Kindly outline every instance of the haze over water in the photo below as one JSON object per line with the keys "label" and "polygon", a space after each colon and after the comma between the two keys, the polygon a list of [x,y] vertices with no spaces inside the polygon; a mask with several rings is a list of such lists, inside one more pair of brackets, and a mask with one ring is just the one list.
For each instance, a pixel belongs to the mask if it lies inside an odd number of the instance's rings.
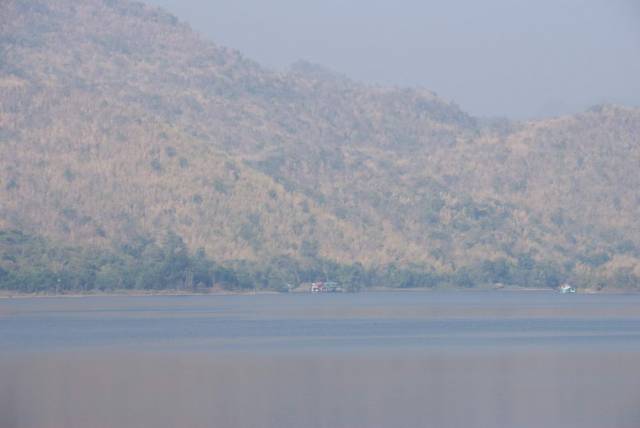
{"label": "haze over water", "polygon": [[640,295],[588,295],[566,296],[553,293],[411,293],[342,295],[282,295],[166,297],[110,297],[0,300],[0,427],[385,427],[640,427],[640,370],[636,369],[640,351]]}

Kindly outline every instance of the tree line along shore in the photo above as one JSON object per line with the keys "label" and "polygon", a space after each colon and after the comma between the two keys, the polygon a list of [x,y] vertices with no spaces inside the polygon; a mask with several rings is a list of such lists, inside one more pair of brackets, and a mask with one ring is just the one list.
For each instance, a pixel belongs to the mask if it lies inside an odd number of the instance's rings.
{"label": "tree line along shore", "polygon": [[284,292],[295,291],[302,284],[320,281],[331,281],[340,285],[341,290],[350,292],[385,289],[443,289],[447,288],[468,289],[557,289],[562,283],[570,282],[582,290],[597,291],[640,290],[638,278],[629,272],[605,279],[580,275],[564,266],[550,262],[541,263],[523,254],[514,261],[502,259],[487,260],[468,266],[461,266],[450,272],[439,272],[428,266],[399,266],[388,264],[383,266],[367,267],[359,263],[343,264],[317,257],[298,259],[286,256],[275,257],[266,262],[234,261],[221,263],[209,258],[204,250],[190,251],[181,237],[170,231],[158,242],[148,237],[137,237],[113,249],[92,249],[55,245],[46,240],[15,231],[2,231],[0,235],[0,247],[2,258],[0,265],[0,291],[24,294],[75,294],[118,293],[135,294],[166,293],[203,293]]}

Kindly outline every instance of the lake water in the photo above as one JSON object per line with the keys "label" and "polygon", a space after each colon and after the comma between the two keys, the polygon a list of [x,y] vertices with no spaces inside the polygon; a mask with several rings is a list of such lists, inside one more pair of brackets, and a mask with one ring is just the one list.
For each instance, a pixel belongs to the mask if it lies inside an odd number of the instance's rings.
{"label": "lake water", "polygon": [[563,295],[547,292],[409,292],[318,295],[40,298],[0,300],[0,428],[29,427],[231,427],[326,428],[389,427],[476,427],[499,428],[569,427],[592,428],[640,427],[640,295]]}

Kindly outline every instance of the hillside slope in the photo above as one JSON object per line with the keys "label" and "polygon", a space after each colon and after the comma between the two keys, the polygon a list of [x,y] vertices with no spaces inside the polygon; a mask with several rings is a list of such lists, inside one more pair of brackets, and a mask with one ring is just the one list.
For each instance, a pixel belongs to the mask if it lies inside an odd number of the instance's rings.
{"label": "hillside slope", "polygon": [[[249,262],[269,270],[273,259],[284,258],[302,263],[358,266],[387,273],[399,268],[466,285],[497,282],[553,286],[570,279],[584,285],[635,285],[640,272],[640,231],[636,220],[640,212],[640,110],[605,105],[575,116],[528,123],[488,122],[472,117],[429,91],[366,86],[312,64],[298,62],[286,74],[266,70],[237,52],[208,42],[163,10],[125,0],[9,0],[0,4],[0,227],[44,239],[52,245],[120,252],[133,242],[160,242],[171,232],[182,238],[191,252],[199,248],[223,266]],[[19,265],[13,258],[0,267],[9,273]],[[396,283],[409,286],[415,283],[404,279]]]}

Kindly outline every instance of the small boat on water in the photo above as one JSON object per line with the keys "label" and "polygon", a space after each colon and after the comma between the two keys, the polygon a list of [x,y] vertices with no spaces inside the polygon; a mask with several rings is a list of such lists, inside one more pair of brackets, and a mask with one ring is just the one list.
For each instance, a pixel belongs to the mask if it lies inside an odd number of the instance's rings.
{"label": "small boat on water", "polygon": [[577,292],[576,288],[571,286],[568,284],[563,284],[559,289],[559,291],[563,294],[573,294]]}

